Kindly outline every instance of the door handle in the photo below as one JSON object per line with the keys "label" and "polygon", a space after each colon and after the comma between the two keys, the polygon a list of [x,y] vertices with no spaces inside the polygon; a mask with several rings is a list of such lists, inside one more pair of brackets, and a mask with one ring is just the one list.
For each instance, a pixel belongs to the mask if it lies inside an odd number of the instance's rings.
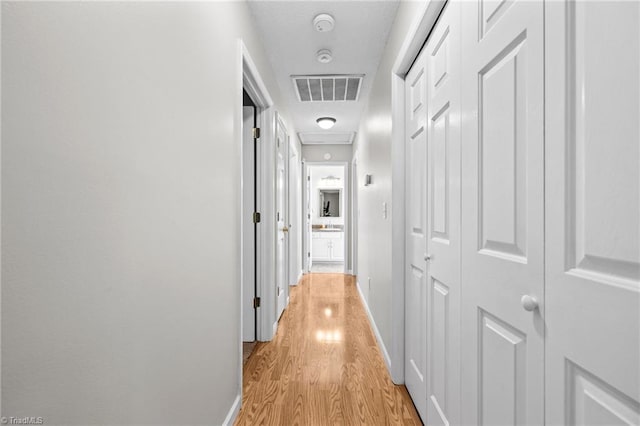
{"label": "door handle", "polygon": [[284,227],[281,229],[283,233],[284,231],[285,233],[289,231],[289,228],[288,227]]}
{"label": "door handle", "polygon": [[533,311],[538,308],[538,302],[536,298],[532,296],[528,295],[524,295],[521,299],[521,303],[524,309],[529,312]]}
{"label": "door handle", "polygon": [[430,262],[432,259],[432,255],[428,253],[425,253],[424,256],[424,260],[428,262]]}

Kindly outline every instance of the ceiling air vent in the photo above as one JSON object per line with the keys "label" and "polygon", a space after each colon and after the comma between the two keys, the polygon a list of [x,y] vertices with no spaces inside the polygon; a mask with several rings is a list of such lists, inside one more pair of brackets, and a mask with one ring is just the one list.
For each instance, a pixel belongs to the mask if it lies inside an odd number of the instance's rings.
{"label": "ceiling air vent", "polygon": [[309,75],[305,76],[293,75],[292,78],[298,98],[301,102],[324,102],[357,101],[358,99],[364,75]]}

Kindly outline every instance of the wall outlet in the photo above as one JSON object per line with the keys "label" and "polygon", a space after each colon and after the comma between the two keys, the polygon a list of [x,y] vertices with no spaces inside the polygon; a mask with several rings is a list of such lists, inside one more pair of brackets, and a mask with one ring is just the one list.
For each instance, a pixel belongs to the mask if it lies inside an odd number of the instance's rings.
{"label": "wall outlet", "polygon": [[382,217],[383,219],[387,219],[387,211],[388,211],[387,207],[387,203],[385,202],[383,202],[382,205]]}

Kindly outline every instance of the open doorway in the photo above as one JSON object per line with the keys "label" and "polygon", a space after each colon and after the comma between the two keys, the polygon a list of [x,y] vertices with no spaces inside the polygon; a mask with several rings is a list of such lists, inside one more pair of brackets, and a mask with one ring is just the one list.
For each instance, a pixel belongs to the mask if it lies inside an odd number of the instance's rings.
{"label": "open doorway", "polygon": [[256,300],[258,292],[257,282],[257,218],[250,214],[245,214],[249,211],[258,212],[257,183],[257,133],[254,129],[258,129],[258,108],[247,92],[243,88],[243,141],[243,182],[242,193],[244,209],[243,220],[243,258],[244,262],[242,310],[243,320],[242,338],[243,344],[243,364],[247,361],[257,342],[258,317]]}
{"label": "open doorway", "polygon": [[345,273],[349,222],[348,197],[349,192],[346,163],[306,163],[307,192],[305,206],[306,210],[305,215],[308,221],[307,234],[307,271],[314,273]]}

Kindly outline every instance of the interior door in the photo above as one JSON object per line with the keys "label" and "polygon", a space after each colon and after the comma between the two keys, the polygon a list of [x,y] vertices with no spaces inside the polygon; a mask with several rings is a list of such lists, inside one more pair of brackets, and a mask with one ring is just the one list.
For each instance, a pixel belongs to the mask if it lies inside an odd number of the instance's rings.
{"label": "interior door", "polygon": [[460,2],[448,2],[426,44],[428,138],[428,224],[427,315],[428,334],[427,349],[427,411],[426,424],[433,425],[459,424],[460,396],[460,166]]}
{"label": "interior door", "polygon": [[422,419],[426,422],[427,363],[426,359],[427,341],[427,288],[428,290],[426,251],[427,247],[427,143],[426,50],[422,50],[405,79],[405,100],[406,122],[405,132],[406,172],[406,259],[405,282],[405,384]]}
{"label": "interior door", "polygon": [[544,423],[544,340],[543,303],[544,169],[543,122],[544,88],[543,19],[544,3],[540,1],[487,1],[462,2],[462,90],[463,95],[462,174],[462,275],[464,286],[462,293],[462,424],[509,425],[521,424],[540,425]]}
{"label": "interior door", "polygon": [[640,4],[636,1],[585,1],[581,2],[552,2],[546,6],[546,34],[547,42],[546,109],[546,206],[546,316],[548,328],[546,390],[547,425],[640,425],[640,135]]}
{"label": "interior door", "polygon": [[286,211],[287,183],[287,164],[288,160],[287,151],[288,144],[286,135],[286,131],[280,119],[277,120],[276,143],[276,225],[277,229],[276,256],[276,319],[280,317],[286,306],[286,290],[288,286],[288,257],[286,252],[287,246],[287,232],[288,234]]}
{"label": "interior door", "polygon": [[311,272],[313,261],[312,229],[311,208],[311,184],[310,177],[307,167],[306,186],[306,190],[305,194],[306,198],[305,203],[305,224],[306,236],[307,248],[306,253],[304,253],[306,261],[307,268],[307,272]]}
{"label": "interior door", "polygon": [[290,142],[289,147],[289,178],[288,185],[289,189],[288,193],[289,203],[288,213],[289,223],[288,227],[289,229],[289,285],[296,285],[302,267],[300,259],[301,248],[300,247],[300,216],[300,210],[302,203],[300,197],[300,180],[301,176],[297,150]]}
{"label": "interior door", "polygon": [[243,205],[242,215],[243,219],[243,290],[242,294],[243,324],[243,341],[248,342],[256,340],[256,312],[253,302],[255,295],[256,246],[255,241],[255,225],[253,221],[253,213],[255,209],[255,159],[253,129],[255,125],[255,107],[243,107],[243,179],[242,183]]}

